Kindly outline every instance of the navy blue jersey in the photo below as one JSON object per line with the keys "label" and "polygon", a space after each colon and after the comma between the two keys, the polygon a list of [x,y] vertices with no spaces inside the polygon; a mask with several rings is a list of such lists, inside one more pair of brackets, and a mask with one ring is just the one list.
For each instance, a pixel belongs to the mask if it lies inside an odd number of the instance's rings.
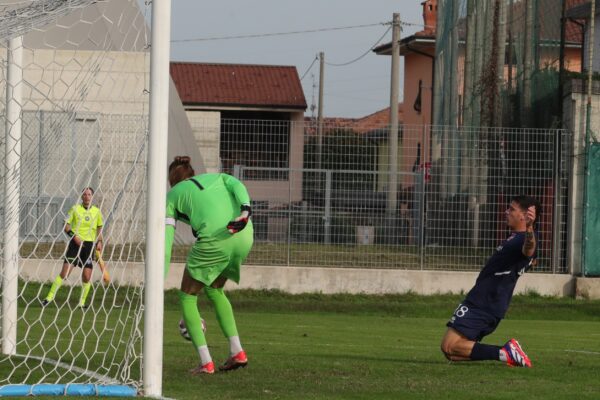
{"label": "navy blue jersey", "polygon": [[525,272],[530,269],[532,260],[536,257],[537,249],[532,258],[525,256],[522,252],[525,236],[525,232],[513,232],[496,250],[494,254],[488,259],[484,267],[481,271],[474,286],[467,295],[465,302],[475,306],[499,318],[503,318],[509,306],[517,280]]}

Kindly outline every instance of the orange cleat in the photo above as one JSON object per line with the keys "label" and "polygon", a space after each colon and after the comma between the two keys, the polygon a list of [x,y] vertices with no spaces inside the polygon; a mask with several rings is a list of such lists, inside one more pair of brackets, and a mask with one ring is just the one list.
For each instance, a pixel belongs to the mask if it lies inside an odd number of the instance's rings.
{"label": "orange cleat", "polygon": [[191,370],[190,371],[190,372],[193,376],[203,374],[214,374],[215,372],[215,368],[214,363],[215,362],[211,361],[203,365],[199,365],[195,368]]}
{"label": "orange cleat", "polygon": [[246,367],[248,363],[248,360],[245,352],[243,350],[238,353],[228,358],[223,365],[219,366],[219,371],[229,371],[234,370],[240,368]]}

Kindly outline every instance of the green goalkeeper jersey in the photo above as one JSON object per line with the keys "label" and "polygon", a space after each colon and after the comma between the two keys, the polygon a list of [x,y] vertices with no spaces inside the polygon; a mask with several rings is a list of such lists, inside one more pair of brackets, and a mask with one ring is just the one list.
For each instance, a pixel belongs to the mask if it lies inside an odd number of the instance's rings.
{"label": "green goalkeeper jersey", "polygon": [[171,250],[174,234],[174,220],[180,221],[190,225],[195,237],[204,243],[218,241],[226,232],[229,236],[226,225],[240,215],[240,209],[242,205],[250,205],[250,199],[246,187],[238,179],[226,174],[202,174],[183,181],[174,186],[167,194],[166,211],[165,270],[166,274],[170,262]]}

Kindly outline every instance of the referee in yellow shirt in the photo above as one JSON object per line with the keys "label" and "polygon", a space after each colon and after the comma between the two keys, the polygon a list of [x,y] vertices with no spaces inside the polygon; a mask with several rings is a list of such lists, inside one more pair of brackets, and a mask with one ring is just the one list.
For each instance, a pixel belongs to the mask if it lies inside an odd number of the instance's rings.
{"label": "referee in yellow shirt", "polygon": [[82,204],[76,204],[69,210],[67,218],[65,220],[65,226],[64,230],[71,238],[69,242],[61,272],[54,281],[45,299],[43,300],[42,305],[45,306],[54,300],[56,294],[62,284],[64,279],[68,277],[74,266],[83,267],[82,276],[82,289],[79,303],[79,307],[85,308],[87,297],[91,288],[90,282],[93,270],[92,255],[94,252],[94,246],[100,253],[102,250],[102,233],[103,219],[102,214],[99,208],[91,204],[94,193],[94,190],[90,187],[86,187],[83,191],[81,196]]}

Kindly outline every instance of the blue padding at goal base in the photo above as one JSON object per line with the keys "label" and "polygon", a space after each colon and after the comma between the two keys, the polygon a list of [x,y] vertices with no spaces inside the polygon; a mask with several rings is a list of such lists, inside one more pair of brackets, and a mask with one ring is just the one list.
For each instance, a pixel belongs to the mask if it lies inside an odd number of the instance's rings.
{"label": "blue padding at goal base", "polygon": [[46,384],[24,385],[6,385],[0,387],[0,397],[19,396],[60,396],[64,395],[73,396],[94,396],[117,397],[133,397],[137,395],[137,389],[124,385],[104,385],[82,384]]}

